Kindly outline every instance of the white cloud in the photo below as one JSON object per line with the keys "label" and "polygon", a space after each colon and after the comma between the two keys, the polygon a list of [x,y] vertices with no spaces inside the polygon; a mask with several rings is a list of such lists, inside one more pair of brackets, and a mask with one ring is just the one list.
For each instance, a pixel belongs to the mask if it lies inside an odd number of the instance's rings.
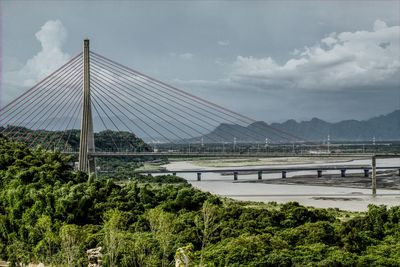
{"label": "white cloud", "polygon": [[219,57],[215,59],[214,62],[215,64],[220,66],[223,67],[227,66],[229,63],[227,63],[223,58],[219,58]]}
{"label": "white cloud", "polygon": [[378,21],[377,19],[374,23],[374,28],[373,26],[374,31],[378,31],[384,29],[388,27],[386,23],[383,21],[378,19]]}
{"label": "white cloud", "polygon": [[221,46],[226,46],[230,45],[230,41],[228,40],[221,40],[216,43]]}
{"label": "white cloud", "polygon": [[194,54],[188,52],[179,54],[173,52],[169,54],[172,57],[177,58],[181,60],[190,60],[194,58]]}
{"label": "white cloud", "polygon": [[[4,74],[6,89],[6,98],[13,98],[19,92],[15,92],[15,88],[30,87],[51,73],[64,64],[70,59],[70,55],[62,51],[62,47],[67,37],[67,32],[61,21],[57,20],[48,20],[35,35],[37,39],[41,44],[41,51],[40,51],[19,68],[9,68],[10,70]],[[9,90],[14,87],[13,91]]]}
{"label": "white cloud", "polygon": [[400,83],[400,26],[388,27],[384,21],[376,20],[372,31],[364,31],[333,33],[322,39],[316,45],[304,48],[293,53],[293,57],[283,64],[279,64],[272,57],[260,58],[238,56],[233,65],[233,71],[231,77],[232,81],[243,84],[249,84],[264,87],[278,88],[282,87],[312,89],[338,89],[351,87],[396,85]]}
{"label": "white cloud", "polygon": [[185,53],[178,55],[179,58],[185,60],[189,60],[193,59],[194,55],[190,53]]}

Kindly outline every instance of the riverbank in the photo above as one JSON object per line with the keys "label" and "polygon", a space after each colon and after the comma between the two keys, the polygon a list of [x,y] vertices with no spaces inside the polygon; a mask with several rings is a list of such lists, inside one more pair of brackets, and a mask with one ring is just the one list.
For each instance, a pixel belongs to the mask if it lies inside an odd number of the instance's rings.
{"label": "riverbank", "polygon": [[353,160],[345,157],[341,158],[332,158],[322,157],[318,158],[314,157],[279,157],[275,158],[248,158],[226,159],[218,159],[198,160],[190,161],[195,165],[201,167],[236,167],[259,166],[266,166],[264,165],[273,166],[290,165],[313,164],[339,163],[349,162]]}
{"label": "riverbank", "polygon": [[[315,175],[302,175],[290,177],[289,179],[284,179],[280,178],[263,180],[251,181],[244,181],[251,183],[279,184],[284,185],[301,185],[324,186],[329,186],[351,188],[361,188],[359,189],[371,188],[371,177],[366,177],[361,173],[353,173],[345,177],[341,177],[338,173],[336,174],[323,174],[322,177],[318,177]],[[377,188],[382,189],[400,190],[400,178],[397,171],[391,170],[385,171],[377,171]]]}

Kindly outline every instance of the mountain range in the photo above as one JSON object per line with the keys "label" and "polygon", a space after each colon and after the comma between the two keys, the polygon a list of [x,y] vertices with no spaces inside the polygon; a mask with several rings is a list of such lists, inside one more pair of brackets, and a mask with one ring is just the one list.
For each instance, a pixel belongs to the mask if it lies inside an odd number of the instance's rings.
{"label": "mountain range", "polygon": [[[234,138],[238,142],[257,142],[264,143],[266,138],[272,143],[279,143],[305,140],[319,142],[327,140],[328,134],[331,141],[372,141],[374,137],[376,141],[391,141],[400,140],[400,109],[387,114],[379,116],[366,120],[345,120],[334,123],[329,122],[316,118],[306,121],[298,122],[292,119],[281,123],[273,123],[269,124],[263,121],[258,121],[248,125],[240,125],[236,124],[222,123],[217,126],[208,133],[197,137],[195,132],[189,132],[194,138],[185,140],[194,143],[199,143],[202,138],[204,143],[227,142],[233,142]],[[35,125],[52,125],[53,131],[57,131],[64,130],[66,125],[69,121],[76,122],[72,128],[79,128],[80,122],[80,118],[61,117],[56,120],[52,117],[45,121],[40,121],[30,124]],[[151,129],[147,129],[150,134],[162,142],[165,141],[158,133],[159,132],[167,136],[172,135],[161,128],[162,123],[154,122],[148,122],[149,128],[158,129],[158,132],[151,131]],[[107,119],[113,122],[110,129],[116,130],[115,126],[126,131],[125,125],[131,125],[132,122],[123,117],[112,117]],[[96,133],[107,129],[103,124],[104,119],[94,116],[93,122]],[[140,137],[146,142],[152,142],[153,140],[141,135]],[[21,126],[29,128],[29,125],[20,124]],[[169,122],[164,123],[166,129]],[[142,134],[139,130],[136,135]],[[140,125],[140,121],[135,122]]]}
{"label": "mountain range", "polygon": [[272,142],[283,142],[293,140],[322,141],[327,140],[328,134],[331,141],[371,141],[375,138],[376,141],[400,140],[400,110],[396,110],[388,114],[379,116],[366,120],[344,120],[336,123],[332,123],[316,118],[306,121],[298,122],[294,120],[288,120],[282,123],[276,123],[268,124],[263,121],[258,121],[246,126],[242,126],[222,123],[211,132],[202,137],[204,142],[221,139],[231,140],[235,137],[238,142],[249,142],[251,141],[264,142],[266,137]]}

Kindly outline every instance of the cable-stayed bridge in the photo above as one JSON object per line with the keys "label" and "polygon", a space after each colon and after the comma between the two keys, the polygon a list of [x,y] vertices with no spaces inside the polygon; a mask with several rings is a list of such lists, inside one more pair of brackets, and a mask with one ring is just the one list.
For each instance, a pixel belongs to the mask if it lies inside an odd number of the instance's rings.
{"label": "cable-stayed bridge", "polygon": [[[179,147],[188,146],[190,155],[190,145],[204,147],[222,146],[223,150],[218,155],[224,155],[226,144],[230,143],[233,148],[230,155],[240,152],[234,149],[238,143],[255,143],[263,145],[274,143],[300,143],[306,140],[272,127],[264,123],[259,123],[248,117],[153,78],[89,50],[89,40],[84,40],[83,52],[78,54],[65,64],[0,110],[0,132],[10,138],[25,142],[32,147],[40,144],[47,149],[56,149],[66,153],[79,153],[79,169],[83,171],[92,171],[94,167],[94,156],[103,156],[143,155],[158,151],[157,146],[175,145],[178,151],[167,150],[173,154],[179,154]],[[113,144],[106,149],[99,144],[106,138]],[[216,151],[208,150],[210,156],[217,155]],[[203,156],[208,154],[204,151]]]}

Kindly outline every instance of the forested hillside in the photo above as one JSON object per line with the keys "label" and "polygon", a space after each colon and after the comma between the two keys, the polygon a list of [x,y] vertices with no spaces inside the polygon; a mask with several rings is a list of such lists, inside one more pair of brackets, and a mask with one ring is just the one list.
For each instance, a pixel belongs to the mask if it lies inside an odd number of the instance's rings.
{"label": "forested hillside", "polygon": [[0,258],[10,261],[12,267],[18,263],[41,262],[55,266],[87,266],[85,251],[102,245],[104,256],[104,266],[175,266],[175,258],[188,259],[190,266],[400,266],[400,207],[390,208],[371,206],[366,214],[354,214],[330,210],[306,208],[295,203],[289,203],[284,205],[247,203],[227,200],[196,190],[183,180],[173,176],[153,178],[149,177],[132,177],[132,181],[120,186],[108,179],[94,180],[79,172],[72,172],[68,159],[59,153],[28,149],[25,145],[0,137]]}
{"label": "forested hillside", "polygon": [[[33,130],[24,127],[8,126],[5,128],[0,126],[0,131],[4,131],[5,135],[9,134],[12,139],[25,143],[31,146],[41,145],[45,148],[52,149],[57,149],[63,151],[78,151],[79,149],[80,130],[75,129],[63,131],[55,131]],[[94,133],[95,143],[96,150],[101,151],[150,151],[153,149],[141,139],[132,133],[128,132],[120,131],[105,130],[103,131]]]}

